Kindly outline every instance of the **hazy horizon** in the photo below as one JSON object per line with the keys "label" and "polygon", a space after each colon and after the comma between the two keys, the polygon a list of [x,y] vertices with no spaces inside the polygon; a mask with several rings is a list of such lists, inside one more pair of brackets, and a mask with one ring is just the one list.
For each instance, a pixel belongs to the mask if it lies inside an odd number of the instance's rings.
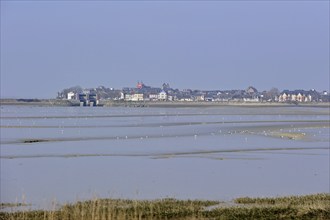
{"label": "hazy horizon", "polygon": [[134,87],[138,81],[142,81],[147,85],[159,87],[166,81],[172,88],[209,90],[244,89],[250,86],[256,87],[259,91],[268,90],[274,87],[280,89],[329,90],[329,1],[232,1],[181,1],[177,2],[169,1],[95,1],[49,1],[45,2],[35,1],[1,1],[1,98],[54,98],[62,89],[78,85],[87,88],[97,87],[101,85],[111,88]]}

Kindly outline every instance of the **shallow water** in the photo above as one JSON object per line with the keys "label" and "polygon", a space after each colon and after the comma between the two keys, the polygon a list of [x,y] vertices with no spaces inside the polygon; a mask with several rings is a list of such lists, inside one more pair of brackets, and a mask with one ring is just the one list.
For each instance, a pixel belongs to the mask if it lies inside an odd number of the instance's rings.
{"label": "shallow water", "polygon": [[266,196],[297,195],[314,193],[329,192],[329,108],[283,107],[251,108],[243,107],[183,108],[117,108],[1,106],[1,202],[26,202],[38,207],[43,207],[55,200],[61,203],[96,197],[131,198],[136,199],[152,199],[170,197],[181,199],[206,199],[227,200],[243,196]]}

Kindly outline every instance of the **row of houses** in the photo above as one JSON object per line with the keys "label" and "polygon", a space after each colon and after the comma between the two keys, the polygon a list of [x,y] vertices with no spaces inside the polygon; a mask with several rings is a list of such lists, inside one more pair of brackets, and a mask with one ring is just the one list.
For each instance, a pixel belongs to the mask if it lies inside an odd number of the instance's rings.
{"label": "row of houses", "polygon": [[250,86],[245,90],[231,90],[223,91],[217,90],[207,91],[186,89],[182,90],[174,89],[171,88],[168,83],[164,83],[161,88],[154,88],[146,85],[138,81],[136,88],[123,88],[122,93],[125,101],[182,101],[189,102],[196,101],[194,102],[211,101],[237,101],[256,102],[260,100],[257,95],[258,91],[254,87]]}
{"label": "row of houses", "polygon": [[295,90],[293,91],[285,90],[279,94],[278,101],[281,102],[329,102],[330,100],[330,96],[328,92],[326,91],[321,92],[317,92],[317,91],[313,89],[308,91],[302,90]]}
{"label": "row of houses", "polygon": [[71,89],[66,89],[58,94],[58,98],[65,99],[80,99],[84,96],[81,94],[96,94],[96,100],[113,100],[133,102],[142,101],[160,101],[199,102],[276,102],[330,102],[330,97],[328,92],[318,92],[314,90],[304,91],[306,90],[292,90],[294,91],[285,90],[281,92],[277,89],[272,89],[268,91],[259,92],[257,89],[251,86],[244,90],[194,90],[188,89],[180,90],[171,88],[167,82],[163,84],[162,88],[146,86],[143,82],[138,82],[136,87],[129,88],[127,87],[120,90],[111,88],[107,88],[103,86],[96,88],[86,90],[78,87],[74,87]]}
{"label": "row of houses", "polygon": [[311,94],[307,94],[301,93],[299,92],[298,94],[296,93],[285,92],[281,94],[280,95],[278,99],[279,102],[310,102],[312,101],[312,97]]}

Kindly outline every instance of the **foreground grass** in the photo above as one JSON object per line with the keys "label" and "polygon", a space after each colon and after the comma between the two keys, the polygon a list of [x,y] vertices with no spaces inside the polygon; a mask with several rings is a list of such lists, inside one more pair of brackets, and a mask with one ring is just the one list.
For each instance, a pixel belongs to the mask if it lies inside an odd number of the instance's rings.
{"label": "foreground grass", "polygon": [[38,220],[83,220],[134,219],[330,219],[330,194],[315,194],[317,195],[298,196],[271,198],[247,198],[249,197],[235,199],[233,203],[225,203],[217,201],[180,200],[172,199],[166,199],[150,201],[145,201],[110,199],[100,199],[74,203],[65,205],[58,210],[50,211],[43,210],[31,211],[7,212],[0,212],[0,220],[14,220],[18,219],[23,220],[33,219]]}

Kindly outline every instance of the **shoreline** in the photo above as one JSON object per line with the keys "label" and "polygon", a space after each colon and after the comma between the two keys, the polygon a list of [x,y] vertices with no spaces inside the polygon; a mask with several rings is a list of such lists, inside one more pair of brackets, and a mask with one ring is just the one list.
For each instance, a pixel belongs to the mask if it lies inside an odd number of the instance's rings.
{"label": "shoreline", "polygon": [[[269,102],[238,102],[234,101],[228,102],[191,102],[171,101],[167,101],[163,102],[159,101],[140,101],[134,102],[130,101],[117,101],[101,100],[99,107],[145,107],[168,108],[175,108],[198,107],[311,107],[326,108],[330,108],[330,102],[322,102],[300,103],[291,103]],[[29,106],[68,107],[79,107],[79,101],[75,100],[48,99],[47,99],[0,99],[0,106],[8,105]]]}

